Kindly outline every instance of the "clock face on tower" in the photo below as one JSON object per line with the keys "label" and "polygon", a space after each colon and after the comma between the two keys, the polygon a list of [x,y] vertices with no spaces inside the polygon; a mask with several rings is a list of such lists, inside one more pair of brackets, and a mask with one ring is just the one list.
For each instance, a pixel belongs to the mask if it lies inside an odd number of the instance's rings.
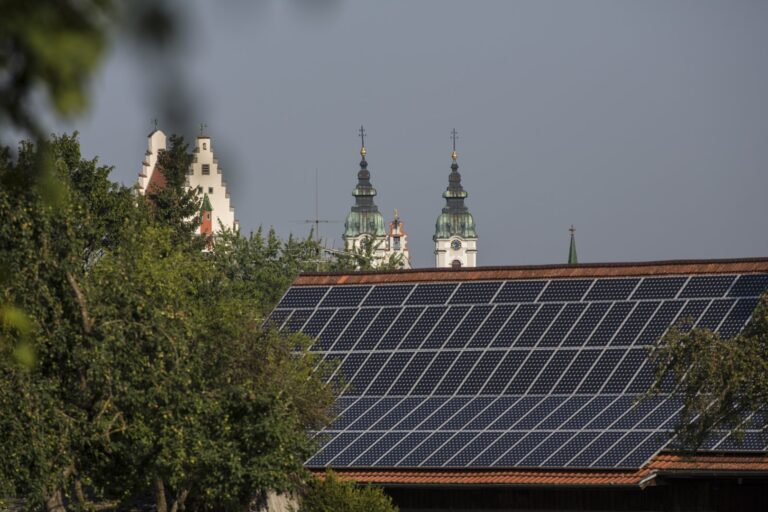
{"label": "clock face on tower", "polygon": [[451,242],[451,248],[454,250],[458,250],[460,249],[462,245],[460,240],[456,240],[456,239]]}

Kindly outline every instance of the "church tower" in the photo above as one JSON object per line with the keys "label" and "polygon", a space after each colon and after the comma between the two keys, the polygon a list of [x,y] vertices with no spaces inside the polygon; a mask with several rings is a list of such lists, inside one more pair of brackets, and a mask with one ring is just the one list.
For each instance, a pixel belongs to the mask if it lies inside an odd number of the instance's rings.
{"label": "church tower", "polygon": [[345,250],[351,251],[359,249],[367,239],[372,241],[375,259],[381,260],[387,256],[387,236],[383,217],[374,201],[377,191],[371,184],[366,157],[367,151],[364,144],[365,131],[362,125],[360,129],[361,145],[360,156],[361,154],[360,168],[357,175],[358,182],[352,194],[355,198],[355,202],[345,220],[345,231],[342,237],[345,244]]}
{"label": "church tower", "polygon": [[400,255],[403,269],[411,269],[409,251],[407,243],[407,235],[405,232],[403,223],[399,216],[398,210],[395,210],[393,221],[389,223],[387,242],[387,258],[393,255]]}
{"label": "church tower", "polygon": [[451,132],[453,144],[451,172],[449,176],[449,184],[443,196],[446,200],[446,204],[436,222],[436,228],[434,238],[435,245],[436,267],[441,268],[476,267],[477,237],[474,220],[464,203],[467,193],[463,188],[461,182],[461,176],[458,171],[456,145],[457,133],[455,129]]}

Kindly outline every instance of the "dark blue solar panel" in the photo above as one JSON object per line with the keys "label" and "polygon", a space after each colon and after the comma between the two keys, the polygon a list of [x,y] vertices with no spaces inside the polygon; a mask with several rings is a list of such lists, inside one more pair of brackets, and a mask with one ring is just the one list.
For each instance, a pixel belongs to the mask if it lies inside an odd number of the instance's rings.
{"label": "dark blue solar panel", "polygon": [[648,278],[644,278],[631,298],[634,300],[671,299],[676,297],[681,288],[687,280],[687,277],[652,277]]}
{"label": "dark blue solar panel", "polygon": [[545,461],[541,465],[547,467],[563,467],[580,452],[596,439],[599,434],[598,432],[579,432],[574,435],[570,439],[558,449],[554,450],[554,453]]}
{"label": "dark blue solar panel", "polygon": [[463,348],[469,341],[491,311],[492,306],[473,306],[463,319],[444,346],[450,348]]}
{"label": "dark blue solar panel", "polygon": [[366,451],[352,463],[355,466],[367,467],[371,466],[387,452],[393,448],[396,444],[400,442],[405,438],[406,434],[402,432],[390,432],[385,434]]}
{"label": "dark blue solar panel", "polygon": [[334,345],[329,349],[335,351],[347,351],[352,349],[362,334],[369,325],[378,312],[378,310],[372,309],[360,309],[350,323],[348,323],[347,327],[339,337]]}
{"label": "dark blue solar panel", "polygon": [[406,415],[411,413],[416,407],[422,403],[424,399],[421,397],[407,397],[405,398],[401,398],[399,402],[387,412],[383,414],[379,420],[371,428],[374,430],[387,430],[392,428],[405,418]]}
{"label": "dark blue solar panel", "polygon": [[494,300],[497,303],[518,303],[535,301],[547,283],[547,281],[506,281]]}
{"label": "dark blue solar panel", "polygon": [[531,393],[551,393],[576,354],[576,351],[569,350],[555,353],[546,366],[539,374],[529,391]]}
{"label": "dark blue solar panel", "polygon": [[503,455],[495,464],[501,467],[519,465],[520,461],[537,447],[548,437],[549,433],[545,432],[538,432],[534,431],[529,433],[514,446]]}
{"label": "dark blue solar panel", "polygon": [[336,312],[335,310],[328,309],[324,310],[317,310],[304,326],[302,332],[307,335],[314,338],[322,331],[328,321]]}
{"label": "dark blue solar panel", "polygon": [[418,284],[406,302],[409,305],[444,305],[456,288],[456,283],[429,283],[427,284]]}
{"label": "dark blue solar panel", "polygon": [[390,389],[388,394],[393,395],[404,395],[408,394],[435,357],[437,352],[430,351],[426,352],[418,352],[410,361],[408,365],[401,375],[397,379],[394,384]]}
{"label": "dark blue solar panel", "polygon": [[328,287],[293,287],[288,290],[276,308],[315,308],[328,290]]}
{"label": "dark blue solar panel", "polygon": [[495,306],[482,325],[469,342],[468,347],[473,348],[486,348],[492,341],[517,307],[517,305],[508,305],[504,304]]}
{"label": "dark blue solar panel", "polygon": [[449,399],[437,410],[416,428],[418,430],[439,430],[443,424],[447,422],[453,415],[467,404],[470,399],[466,397],[457,397]]}
{"label": "dark blue solar panel", "polygon": [[500,331],[490,346],[497,347],[510,347],[537,311],[540,306],[533,304],[523,304],[517,308],[504,327]]}
{"label": "dark blue solar panel", "polygon": [[431,435],[420,445],[404,458],[395,465],[400,466],[408,466],[410,467],[417,466],[449,440],[452,435],[451,433],[443,432],[436,432]]}
{"label": "dark blue solar panel", "polygon": [[445,376],[440,384],[434,392],[436,395],[453,394],[457,392],[464,379],[469,373],[479,358],[482,353],[475,351],[469,351],[460,353],[453,366]]}
{"label": "dark blue solar panel", "polygon": [[382,338],[376,348],[378,350],[392,350],[398,347],[424,310],[424,308],[418,307],[408,307],[402,309],[401,313],[393,323],[388,331]]}
{"label": "dark blue solar panel", "polygon": [[626,351],[623,358],[601,391],[605,393],[620,393],[624,391],[627,386],[632,380],[640,368],[647,359],[647,353],[645,349],[635,349]]}
{"label": "dark blue solar panel", "polygon": [[389,467],[393,466],[398,462],[406,455],[424,441],[430,434],[426,432],[412,432],[407,435],[381,458],[377,461],[376,466]]}
{"label": "dark blue solar panel", "polygon": [[431,455],[426,460],[422,465],[425,467],[434,467],[441,466],[451,458],[468,443],[478,435],[474,432],[459,432]]}
{"label": "dark blue solar panel", "polygon": [[320,334],[316,343],[312,346],[312,350],[321,351],[329,350],[337,338],[346,327],[348,322],[355,314],[357,310],[350,308],[346,309],[337,309],[334,315]]}
{"label": "dark blue solar panel", "polygon": [[[712,275],[567,279],[377,285],[314,286],[287,293],[281,307],[270,316],[287,331],[300,331],[318,339],[313,348],[327,363],[317,363],[325,378],[346,386],[334,408],[341,416],[318,438],[323,446],[308,465],[343,467],[468,467],[549,467],[638,468],[665,446],[679,418],[680,402],[669,398],[672,380],[662,383],[662,394],[638,401],[653,382],[655,370],[647,358],[647,346],[658,340],[674,321],[719,330],[724,337],[735,334],[744,326],[756,304],[756,296],[768,283],[768,275],[754,276]],[[737,450],[723,432],[707,440],[704,449]],[[753,450],[764,442],[749,429],[745,450]]]}
{"label": "dark blue solar panel", "polygon": [[734,281],[736,276],[732,275],[708,275],[704,276],[693,276],[680,294],[680,298],[722,297],[728,290]]}
{"label": "dark blue solar panel", "polygon": [[515,425],[533,408],[542,401],[542,397],[528,396],[524,396],[510,407],[487,427],[492,430],[509,430]]}
{"label": "dark blue solar panel", "polygon": [[583,346],[587,341],[606,313],[611,307],[611,303],[591,303],[563,342],[563,346]]}
{"label": "dark blue solar panel", "polygon": [[550,457],[568,441],[575,435],[571,432],[555,432],[543,442],[535,449],[526,455],[520,462],[520,466],[537,466],[541,464]]}
{"label": "dark blue solar panel", "polygon": [[581,384],[585,376],[602,353],[599,349],[586,349],[579,352],[554,389],[554,393],[573,393]]}
{"label": "dark blue solar panel", "polygon": [[656,311],[653,317],[635,342],[636,345],[649,345],[654,343],[659,340],[672,323],[684,305],[684,301],[664,301]]}
{"label": "dark blue solar panel", "polygon": [[628,317],[620,329],[611,341],[609,345],[616,346],[624,346],[633,344],[634,340],[644,328],[652,316],[658,308],[660,304],[659,302],[640,302]]}
{"label": "dark blue solar panel", "polygon": [[624,300],[628,299],[630,295],[637,285],[640,279],[636,278],[630,278],[626,279],[598,279],[585,298],[588,301],[609,301]]}
{"label": "dark blue solar panel", "polygon": [[399,352],[394,354],[386,364],[367,390],[365,394],[374,395],[382,395],[386,393],[410,361],[414,354],[411,352]]}
{"label": "dark blue solar panel", "polygon": [[523,351],[515,351],[506,353],[504,358],[486,383],[481,392],[483,394],[496,394],[503,393],[512,378],[516,374],[519,367],[526,358],[527,353]]}
{"label": "dark blue solar panel", "polygon": [[423,373],[422,377],[412,391],[413,394],[431,394],[442,378],[446,373],[458,355],[459,353],[455,351],[449,352],[439,352],[429,368]]}
{"label": "dark blue solar panel", "polygon": [[553,350],[539,350],[530,353],[530,355],[520,368],[514,378],[510,383],[505,392],[507,394],[519,394],[527,392],[528,388],[549,360],[553,353]]}
{"label": "dark blue solar panel", "polygon": [[355,347],[356,350],[372,350],[376,348],[381,338],[387,331],[400,312],[400,308],[382,308],[378,314],[361,337]]}
{"label": "dark blue solar panel", "polygon": [[632,302],[617,302],[612,305],[610,309],[605,315],[597,328],[593,332],[586,344],[590,346],[607,345],[621,326],[634,307],[636,303]]}
{"label": "dark blue solar panel", "polygon": [[320,307],[357,307],[370,290],[371,286],[339,286],[332,287],[320,304]]}
{"label": "dark blue solar panel", "polygon": [[719,331],[722,337],[727,338],[732,337],[740,331],[751,317],[758,303],[758,299],[739,299],[735,305],[721,325]]}
{"label": "dark blue solar panel", "polygon": [[434,328],[429,336],[423,344],[421,348],[439,348],[443,347],[445,343],[470,309],[470,306],[451,306]]}
{"label": "dark blue solar panel", "polygon": [[429,306],[424,312],[398,348],[403,349],[415,349],[420,348],[429,334],[448,308],[444,306]]}
{"label": "dark blue solar panel", "polygon": [[377,285],[369,293],[362,305],[365,306],[400,306],[410,293],[414,285]]}
{"label": "dark blue solar panel", "polygon": [[580,301],[594,280],[588,279],[577,279],[567,280],[552,280],[540,296],[539,301],[550,302]]}
{"label": "dark blue solar panel", "polygon": [[768,290],[768,274],[755,274],[753,275],[745,275],[739,276],[730,291],[728,295],[732,297],[756,297]]}
{"label": "dark blue solar panel", "polygon": [[469,465],[472,466],[489,466],[506,453],[514,446],[525,436],[525,432],[509,432],[503,434],[497,438],[495,442],[486,447]]}
{"label": "dark blue solar panel", "polygon": [[579,467],[589,467],[600,457],[604,454],[624,435],[624,432],[614,431],[607,431],[598,436],[595,440],[570,462],[568,466]]}
{"label": "dark blue solar panel", "polygon": [[349,395],[356,395],[364,393],[365,390],[391,355],[391,353],[371,353],[368,358],[357,373],[352,379],[350,383],[350,387],[345,390],[345,393]]}
{"label": "dark blue solar panel", "polygon": [[451,304],[489,304],[503,282],[498,281],[496,282],[467,282],[460,284],[450,301]]}
{"label": "dark blue solar panel", "polygon": [[546,333],[539,342],[538,346],[559,346],[574,325],[575,322],[580,316],[588,305],[584,303],[573,303],[571,304],[566,304],[557,318]]}
{"label": "dark blue solar panel", "polygon": [[505,354],[503,351],[488,351],[483,352],[480,359],[467,377],[459,390],[459,394],[475,394],[479,393]]}
{"label": "dark blue solar panel", "polygon": [[472,440],[467,442],[464,446],[457,448],[454,456],[446,462],[445,466],[452,467],[456,467],[465,466],[479,455],[481,451],[485,450],[488,446],[497,440],[500,434],[493,432],[484,432],[476,435]]}
{"label": "dark blue solar panel", "polygon": [[272,312],[268,318],[267,323],[268,324],[275,328],[280,328],[284,322],[293,311],[285,309],[281,310],[276,309]]}
{"label": "dark blue solar panel", "polygon": [[533,318],[514,344],[517,347],[531,347],[536,345],[540,340],[542,335],[545,333],[564,305],[562,304],[544,304]]}
{"label": "dark blue solar panel", "polygon": [[725,318],[728,313],[735,303],[735,299],[720,299],[712,301],[712,302],[697,324],[697,327],[704,328],[712,330],[716,330],[720,324]]}
{"label": "dark blue solar panel", "polygon": [[313,314],[314,310],[308,309],[299,309],[293,311],[293,313],[285,324],[284,329],[289,332],[297,332],[301,329],[308,318]]}
{"label": "dark blue solar panel", "polygon": [[625,352],[624,350],[606,350],[603,353],[584,379],[578,389],[578,393],[598,393],[608,379],[616,366],[622,358]]}

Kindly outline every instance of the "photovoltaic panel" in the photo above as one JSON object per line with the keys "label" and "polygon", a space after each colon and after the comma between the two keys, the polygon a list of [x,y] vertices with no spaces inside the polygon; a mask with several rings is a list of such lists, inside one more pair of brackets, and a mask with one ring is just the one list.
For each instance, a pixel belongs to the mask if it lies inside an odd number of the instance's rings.
{"label": "photovoltaic panel", "polygon": [[[669,444],[682,404],[668,395],[671,382],[662,383],[662,394],[637,401],[653,383],[655,369],[647,357],[647,349],[673,325],[715,328],[724,336],[731,336],[746,326],[762,292],[768,290],[768,274],[717,274],[463,281],[317,286],[295,286],[288,291],[266,321],[287,332],[300,331],[316,340],[312,350],[329,364],[319,366],[332,379],[346,386],[332,410],[339,416],[317,436],[318,451],[306,464],[311,467],[457,467],[638,468]],[[748,428],[742,446],[724,432],[707,439],[704,449],[719,451],[765,451],[768,441]]]}

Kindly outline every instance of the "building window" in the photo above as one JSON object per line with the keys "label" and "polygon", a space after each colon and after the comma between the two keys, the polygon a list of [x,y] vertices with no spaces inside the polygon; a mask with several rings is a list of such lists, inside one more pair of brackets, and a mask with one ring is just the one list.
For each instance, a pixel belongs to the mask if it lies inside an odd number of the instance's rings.
{"label": "building window", "polygon": [[452,269],[457,269],[461,268],[462,264],[460,260],[453,260],[453,261],[451,265]]}
{"label": "building window", "polygon": [[203,142],[202,147],[203,145],[203,150],[207,150],[207,143]]}
{"label": "building window", "polygon": [[213,187],[209,187],[208,190],[208,192],[209,194],[213,194]]}
{"label": "building window", "polygon": [[203,189],[202,186],[198,186],[197,189],[198,193],[202,194],[203,193]]}
{"label": "building window", "polygon": [[210,175],[210,164],[202,164],[202,174],[205,175]]}
{"label": "building window", "polygon": [[394,250],[399,251],[400,249],[400,238],[399,236],[395,236],[394,238],[393,236],[393,244]]}

